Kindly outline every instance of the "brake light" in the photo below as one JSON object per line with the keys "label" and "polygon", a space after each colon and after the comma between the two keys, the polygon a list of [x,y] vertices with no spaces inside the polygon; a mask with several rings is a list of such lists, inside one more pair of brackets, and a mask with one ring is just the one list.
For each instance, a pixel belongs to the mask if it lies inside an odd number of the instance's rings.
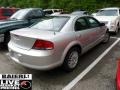
{"label": "brake light", "polygon": [[43,40],[36,40],[33,46],[33,49],[44,50],[49,50],[54,49],[54,44],[52,42]]}

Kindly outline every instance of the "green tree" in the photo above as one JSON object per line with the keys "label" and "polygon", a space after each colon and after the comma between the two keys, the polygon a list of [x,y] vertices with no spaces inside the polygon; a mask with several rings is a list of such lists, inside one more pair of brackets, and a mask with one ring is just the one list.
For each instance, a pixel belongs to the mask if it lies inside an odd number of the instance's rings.
{"label": "green tree", "polygon": [[119,0],[0,0],[0,6],[3,7],[3,6],[6,7],[16,7],[25,8],[32,7],[45,8],[43,9],[48,8],[61,8],[66,10],[71,11],[78,9],[83,9],[91,11],[95,11],[94,10],[106,7],[110,7],[113,6],[111,7],[115,6],[113,7],[118,6],[119,8],[120,4]]}

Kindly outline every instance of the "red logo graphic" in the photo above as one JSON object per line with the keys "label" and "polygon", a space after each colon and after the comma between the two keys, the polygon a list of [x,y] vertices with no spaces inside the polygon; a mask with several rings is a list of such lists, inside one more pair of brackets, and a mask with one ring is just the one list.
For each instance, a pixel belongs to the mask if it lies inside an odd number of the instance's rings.
{"label": "red logo graphic", "polygon": [[31,82],[29,81],[21,81],[20,83],[20,87],[25,90],[30,90],[31,86]]}

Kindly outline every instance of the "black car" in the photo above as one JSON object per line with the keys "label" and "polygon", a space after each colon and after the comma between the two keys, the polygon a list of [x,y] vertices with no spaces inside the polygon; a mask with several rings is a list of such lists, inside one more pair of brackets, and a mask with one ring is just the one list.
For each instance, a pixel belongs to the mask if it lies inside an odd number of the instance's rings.
{"label": "black car", "polygon": [[45,16],[45,15],[42,9],[40,8],[29,8],[25,9],[22,9],[13,14],[8,20],[0,21],[0,43],[4,42],[5,43],[7,44],[9,42],[10,36],[10,31],[13,30],[14,30],[27,27],[36,22],[40,20],[40,18]]}

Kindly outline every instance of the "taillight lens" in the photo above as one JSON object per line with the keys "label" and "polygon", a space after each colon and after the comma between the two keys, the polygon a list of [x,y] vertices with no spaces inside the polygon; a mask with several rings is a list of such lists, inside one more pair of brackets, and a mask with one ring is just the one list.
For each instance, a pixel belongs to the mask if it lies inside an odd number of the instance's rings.
{"label": "taillight lens", "polygon": [[44,40],[36,40],[33,46],[33,49],[44,50],[49,50],[54,49],[54,44],[52,42]]}

